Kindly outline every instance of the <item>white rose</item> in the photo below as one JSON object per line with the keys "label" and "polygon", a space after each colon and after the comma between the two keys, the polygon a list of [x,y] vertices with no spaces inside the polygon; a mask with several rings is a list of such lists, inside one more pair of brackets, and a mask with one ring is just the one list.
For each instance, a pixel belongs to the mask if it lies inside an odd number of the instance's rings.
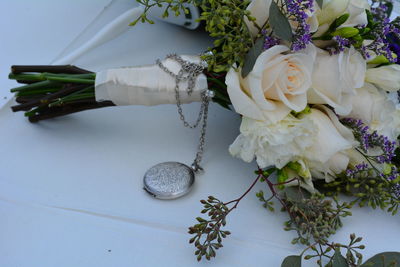
{"label": "white rose", "polygon": [[[256,20],[255,22],[258,26],[262,27],[267,20],[269,16],[269,10],[272,0],[253,0],[246,9],[250,11],[252,18],[253,16]],[[258,34],[259,30],[254,24],[255,23],[251,22],[246,18],[245,17],[245,22],[250,31],[250,32],[252,36],[256,36]]]}
{"label": "white rose", "polygon": [[333,0],[329,1],[323,1],[323,5],[321,9],[317,4],[317,8],[316,15],[320,26],[325,24],[329,24],[333,22],[336,18],[345,13],[346,10],[349,4],[349,0]]}
{"label": "white rose", "polygon": [[333,21],[340,16],[346,13],[350,15],[346,22],[338,28],[347,27],[352,27],[358,25],[363,25],[368,23],[366,14],[365,9],[369,10],[370,6],[367,0],[332,0],[330,1],[325,1],[321,10],[317,5],[315,15],[317,18],[319,24],[319,28],[315,36],[319,36],[326,32]]}
{"label": "white rose", "polygon": [[357,89],[357,95],[353,99],[353,110],[347,117],[358,119],[360,119],[369,126],[372,131],[377,131],[379,134],[387,136],[392,141],[396,140],[400,133],[400,110],[396,107],[396,103],[390,100],[389,95],[382,91],[377,89],[376,87],[371,84],[366,83],[363,88]]}
{"label": "white rose", "polygon": [[312,78],[312,88],[308,92],[308,102],[314,104],[327,104],[333,107],[338,115],[347,115],[351,110],[351,99],[354,94],[355,96],[355,88],[359,88],[363,86],[365,77],[366,63],[361,54],[352,47],[336,55],[331,55],[326,51],[319,49],[317,51],[317,56],[315,61],[314,70]]}
{"label": "white rose", "polygon": [[394,91],[398,91],[400,88],[400,65],[394,64],[390,64],[392,65],[387,65],[376,68],[373,68],[367,69],[366,74],[365,81],[376,85],[384,90],[393,92]]}
{"label": "white rose", "polygon": [[240,71],[236,71],[232,68],[227,74],[225,83],[232,103],[236,111],[241,114],[252,119],[272,122],[276,122],[287,116],[291,110],[299,112],[303,110],[307,104],[307,92],[311,84],[311,80],[315,55],[315,46],[309,45],[307,49],[296,53],[291,53],[287,46],[277,45],[261,53],[257,59],[252,71],[243,80]]}
{"label": "white rose", "polygon": [[352,27],[358,25],[364,25],[368,24],[367,16],[365,10],[370,10],[370,6],[367,0],[350,0],[349,4],[345,13],[349,13],[349,15],[350,15],[348,19],[341,27]]}
{"label": "white rose", "polygon": [[[255,23],[261,28],[265,23],[269,17],[269,11],[272,0],[253,0],[249,5],[246,10],[250,11],[251,15],[256,19]],[[318,21],[316,16],[314,16],[314,12],[310,10],[305,11],[309,17],[307,20],[307,23],[310,24],[310,31],[313,32],[317,31],[318,27]],[[254,23],[245,18],[245,22],[252,36],[255,37],[259,33],[259,29],[254,25]],[[298,25],[291,20],[289,21],[294,31]]]}
{"label": "white rose", "polygon": [[336,175],[347,169],[349,161],[347,151],[355,146],[357,143],[351,130],[341,124],[337,116],[329,109],[324,106],[318,106],[319,109],[312,109],[311,114],[307,115],[313,122],[317,126],[318,132],[311,147],[306,150],[303,157],[310,170],[311,173],[314,178],[326,179],[326,182],[330,182],[334,179]]}
{"label": "white rose", "polygon": [[354,138],[350,130],[340,124],[335,114],[331,111],[327,109],[323,111],[312,108],[310,114],[306,115],[302,118],[298,119],[290,115],[278,122],[270,124],[244,117],[240,129],[241,133],[230,147],[229,151],[234,156],[240,157],[247,162],[251,162],[255,157],[259,166],[263,168],[272,165],[281,168],[291,161],[304,162],[310,170],[312,174],[318,178],[324,178],[330,181],[334,175],[344,171],[347,167],[349,160],[344,151],[353,147],[354,143]]}

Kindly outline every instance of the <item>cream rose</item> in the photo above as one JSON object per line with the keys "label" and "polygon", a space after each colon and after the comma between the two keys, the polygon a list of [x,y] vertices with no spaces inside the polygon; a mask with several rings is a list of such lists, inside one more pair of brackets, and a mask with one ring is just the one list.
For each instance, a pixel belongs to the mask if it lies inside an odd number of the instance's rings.
{"label": "cream rose", "polygon": [[311,45],[305,50],[292,54],[287,46],[277,45],[261,53],[257,59],[252,71],[243,79],[240,72],[232,69],[227,73],[226,82],[229,96],[234,107],[237,112],[249,118],[257,120],[272,122],[276,122],[284,118],[293,110],[299,112],[303,110],[307,104],[307,92],[311,85],[311,80],[315,55],[315,47]]}
{"label": "cream rose", "polygon": [[[252,18],[253,16],[256,20],[255,22],[258,26],[262,27],[267,20],[269,16],[269,10],[272,0],[253,0],[246,9],[250,11]],[[256,36],[258,34],[259,30],[254,24],[255,23],[251,22],[246,18],[245,17],[245,22],[252,36]]]}
{"label": "cream rose", "polygon": [[313,177],[326,180],[326,182],[331,182],[336,176],[338,174],[346,170],[349,163],[349,158],[346,152],[357,145],[357,143],[351,130],[341,124],[336,114],[334,114],[331,110],[324,106],[318,106],[317,109],[312,109],[312,112],[308,116],[313,122],[317,126],[318,132],[314,140],[313,145],[304,152],[304,160],[308,166]]}
{"label": "cream rose", "polygon": [[366,71],[366,74],[365,81],[376,85],[384,90],[392,92],[397,91],[400,89],[400,65],[394,64],[390,64],[392,65],[387,65],[376,68],[371,68]]}
{"label": "cream rose", "polygon": [[377,89],[374,85],[366,83],[363,88],[357,89],[357,94],[355,98],[353,98],[353,107],[352,112],[347,116],[353,118],[360,119],[369,126],[372,131],[376,130],[379,134],[387,136],[391,140],[396,140],[400,133],[400,111],[397,107],[398,102],[394,102],[390,99],[388,94],[382,91]]}
{"label": "cream rose", "polygon": [[[248,5],[247,9],[256,20],[255,22],[259,27],[263,26],[269,17],[269,10],[272,0],[254,0]],[[316,16],[314,16],[314,12],[310,10],[306,12],[309,17],[306,22],[310,25],[310,31],[313,32],[317,31],[318,27],[318,21]],[[259,33],[259,29],[255,26],[253,22],[251,22],[245,17],[245,22],[252,36],[255,37]],[[290,20],[290,23],[293,30],[297,29],[297,24]]]}
{"label": "cream rose", "polygon": [[352,27],[358,25],[364,25],[368,24],[367,16],[365,10],[370,10],[370,6],[367,0],[350,0],[347,9],[345,13],[349,13],[349,15],[350,15],[348,19],[341,27]]}
{"label": "cream rose", "polygon": [[347,115],[351,110],[352,98],[355,94],[355,88],[359,88],[363,86],[365,77],[366,67],[366,62],[361,55],[361,54],[352,47],[345,51],[336,55],[331,55],[326,51],[318,48],[312,78],[312,88],[308,93],[308,102],[314,104],[327,104],[333,107],[338,115]]}
{"label": "cream rose", "polygon": [[317,5],[315,15],[319,24],[318,32],[314,36],[319,36],[326,32],[333,21],[340,16],[346,13],[350,15],[346,22],[338,28],[347,27],[353,27],[353,26],[366,24],[368,23],[366,14],[365,10],[369,10],[370,6],[367,0],[333,0],[329,1],[325,1],[321,10]]}

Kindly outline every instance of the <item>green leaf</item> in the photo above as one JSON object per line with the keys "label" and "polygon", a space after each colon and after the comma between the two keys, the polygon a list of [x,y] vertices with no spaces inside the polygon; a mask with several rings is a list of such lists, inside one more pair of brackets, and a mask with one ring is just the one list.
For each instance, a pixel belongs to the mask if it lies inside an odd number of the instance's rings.
{"label": "green leaf", "polygon": [[276,1],[272,1],[269,12],[269,21],[273,31],[276,36],[284,40],[291,42],[293,38],[292,30],[289,22],[288,19],[282,12],[278,6],[275,2]]}
{"label": "green leaf", "polygon": [[334,31],[340,26],[344,23],[346,22],[350,15],[347,13],[346,13],[342,15],[333,21],[329,27],[328,32],[329,33],[333,32]]}
{"label": "green leaf", "polygon": [[336,250],[333,257],[332,262],[332,267],[347,267],[349,266],[346,259],[341,255],[340,250],[341,249],[336,249]]}
{"label": "green leaf", "polygon": [[323,0],[316,0],[317,3],[320,8],[322,9],[323,4]]}
{"label": "green leaf", "polygon": [[287,256],[283,261],[281,265],[281,267],[301,267],[301,256],[295,255],[290,255],[292,256]]}
{"label": "green leaf", "polygon": [[242,71],[242,77],[244,78],[250,73],[253,68],[256,61],[258,57],[262,52],[263,50],[264,40],[265,39],[261,38],[257,40],[256,41],[254,45],[248,52],[245,57],[245,59]]}
{"label": "green leaf", "polygon": [[385,4],[387,8],[386,13],[388,17],[390,17],[393,10],[393,3],[387,2]]}
{"label": "green leaf", "polygon": [[384,252],[382,253],[376,254],[376,255],[369,259],[360,266],[361,267],[393,267],[400,266],[400,252]]}

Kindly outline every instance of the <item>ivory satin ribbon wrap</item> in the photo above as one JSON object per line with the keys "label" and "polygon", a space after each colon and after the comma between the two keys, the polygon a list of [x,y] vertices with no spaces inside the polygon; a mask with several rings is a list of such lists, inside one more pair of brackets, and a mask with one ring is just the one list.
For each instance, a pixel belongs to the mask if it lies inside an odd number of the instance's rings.
{"label": "ivory satin ribbon wrap", "polygon": [[[175,78],[171,76],[160,68],[157,64],[144,66],[132,67],[105,70],[97,73],[95,83],[95,95],[97,101],[102,101],[109,100],[118,105],[143,105],[150,106],[164,104],[176,104],[175,85],[176,87]],[[196,78],[195,86],[190,96],[187,94],[188,81],[180,82],[179,87],[180,99],[182,104],[201,101],[201,92],[208,88],[206,75],[201,74]],[[179,63],[170,59],[166,59],[162,61],[164,66],[177,75],[182,66]],[[200,57],[196,56],[181,56],[183,60],[195,63],[200,63]]]}

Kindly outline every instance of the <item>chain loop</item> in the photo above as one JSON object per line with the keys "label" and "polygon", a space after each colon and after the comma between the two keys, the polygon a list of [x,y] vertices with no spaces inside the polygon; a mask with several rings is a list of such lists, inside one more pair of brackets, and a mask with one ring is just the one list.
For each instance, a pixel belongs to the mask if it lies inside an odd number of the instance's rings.
{"label": "chain loop", "polygon": [[194,171],[196,172],[200,170],[203,170],[200,166],[204,150],[205,138],[207,125],[208,109],[210,101],[214,95],[212,91],[205,89],[201,94],[201,105],[199,113],[197,118],[194,124],[190,124],[186,119],[183,112],[180,95],[179,88],[179,84],[184,81],[188,81],[188,86],[186,91],[189,96],[191,95],[195,86],[196,80],[198,76],[202,73],[206,65],[202,62],[199,64],[183,60],[181,57],[175,54],[167,55],[166,59],[170,59],[174,60],[180,64],[181,68],[177,75],[164,66],[160,60],[156,61],[157,65],[165,72],[175,79],[175,95],[177,108],[180,119],[183,123],[184,126],[193,129],[198,127],[201,121],[203,126],[201,126],[199,142],[195,159],[191,166]]}

